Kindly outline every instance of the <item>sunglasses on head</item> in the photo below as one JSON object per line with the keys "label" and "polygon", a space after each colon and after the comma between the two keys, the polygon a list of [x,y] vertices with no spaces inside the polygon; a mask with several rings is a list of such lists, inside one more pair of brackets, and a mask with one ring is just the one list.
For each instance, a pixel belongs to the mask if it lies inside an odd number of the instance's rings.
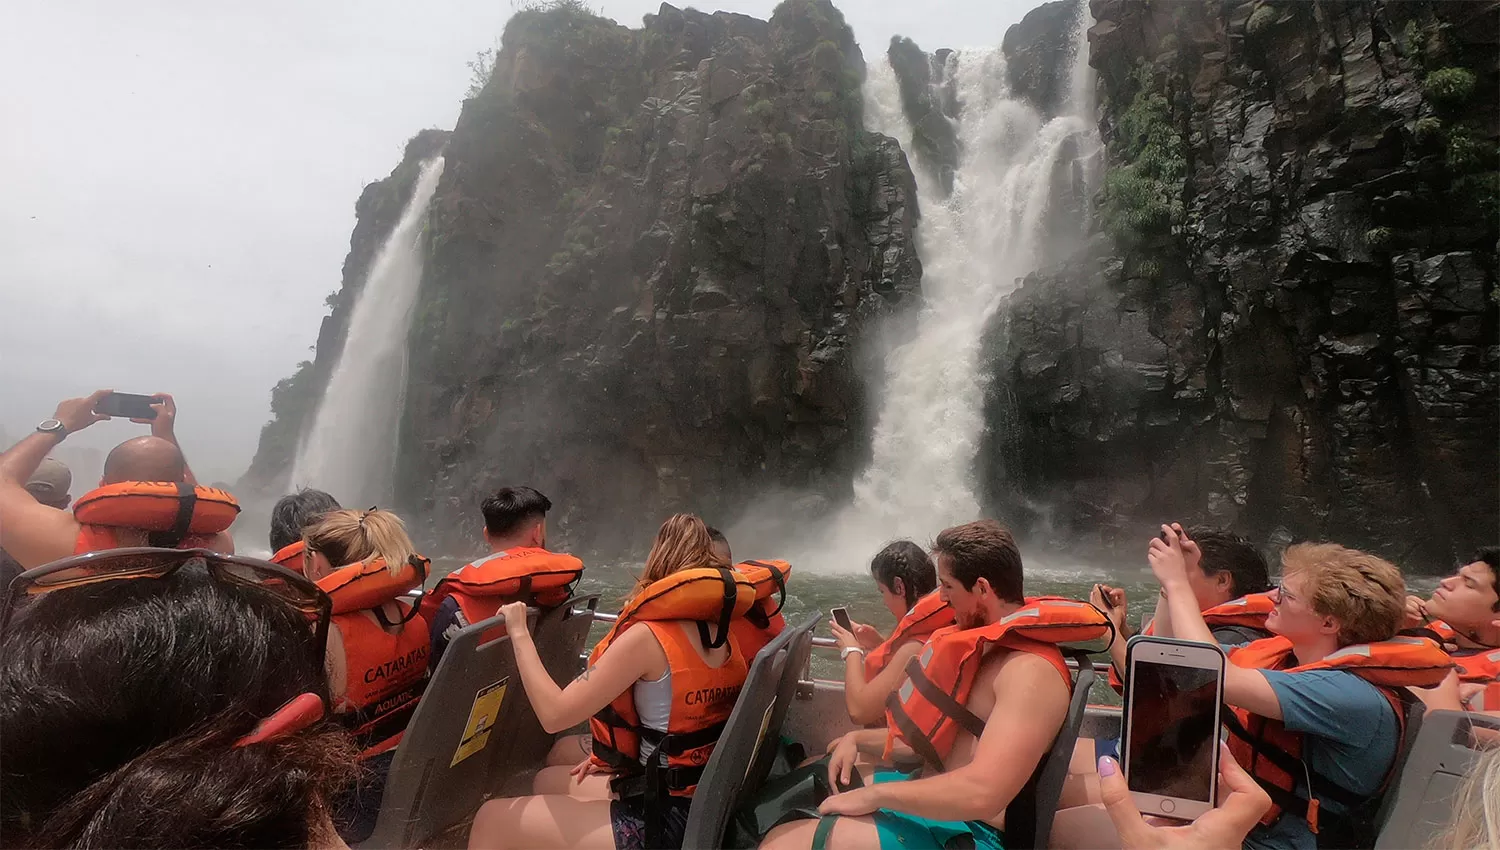
{"label": "sunglasses on head", "polygon": [[315,621],[314,638],[319,658],[325,653],[332,603],[328,596],[311,580],[293,571],[271,563],[249,558],[221,554],[201,549],[180,550],[142,547],[99,551],[64,559],[24,572],[13,580],[5,593],[0,615],[0,637],[4,636],[15,611],[27,601],[53,592],[107,582],[142,579],[165,579],[187,566],[204,568],[216,582],[270,594]]}

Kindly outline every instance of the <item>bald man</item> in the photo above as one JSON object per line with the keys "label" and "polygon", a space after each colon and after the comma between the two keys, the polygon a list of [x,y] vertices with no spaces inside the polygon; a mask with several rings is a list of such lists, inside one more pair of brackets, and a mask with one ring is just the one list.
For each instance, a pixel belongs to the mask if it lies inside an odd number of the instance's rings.
{"label": "bald man", "polygon": [[[0,455],[0,545],[27,570],[74,554],[82,526],[69,511],[40,503],[24,486],[49,452],[70,434],[111,417],[94,412],[97,405],[111,390],[100,390],[87,397],[60,402],[53,417],[38,424],[36,431]],[[100,486],[129,481],[158,481],[196,483],[176,442],[174,427],[176,410],[170,395],[157,394],[157,403],[152,405],[158,416],[153,420],[131,420],[150,423],[154,434],[129,440],[115,447],[107,457]],[[122,529],[117,542],[122,546],[146,545],[147,532]],[[226,553],[234,552],[232,539],[227,531],[215,535],[209,548]]]}

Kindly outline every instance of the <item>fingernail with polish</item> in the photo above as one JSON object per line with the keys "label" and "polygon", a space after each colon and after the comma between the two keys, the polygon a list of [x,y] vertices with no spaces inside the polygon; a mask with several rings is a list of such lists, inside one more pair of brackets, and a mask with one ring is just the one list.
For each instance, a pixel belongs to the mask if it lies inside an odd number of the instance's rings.
{"label": "fingernail with polish", "polygon": [[1117,762],[1112,758],[1107,756],[1099,758],[1097,768],[1100,776],[1112,776],[1116,774],[1117,770]]}

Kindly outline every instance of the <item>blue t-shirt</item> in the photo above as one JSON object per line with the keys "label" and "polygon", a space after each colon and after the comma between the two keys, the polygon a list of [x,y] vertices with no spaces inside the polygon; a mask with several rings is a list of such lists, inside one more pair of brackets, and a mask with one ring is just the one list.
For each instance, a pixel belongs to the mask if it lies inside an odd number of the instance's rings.
{"label": "blue t-shirt", "polygon": [[[1374,796],[1381,788],[1397,754],[1399,734],[1398,720],[1391,705],[1377,688],[1352,673],[1344,670],[1319,670],[1295,672],[1261,670],[1277,696],[1286,730],[1305,733],[1302,756],[1310,769],[1358,795]],[[1315,850],[1317,842],[1303,818],[1288,813],[1269,827],[1256,826],[1243,842],[1246,850]],[[1321,805],[1331,812],[1343,811],[1338,804],[1320,797]],[[1298,778],[1298,794],[1307,797],[1306,778]]]}

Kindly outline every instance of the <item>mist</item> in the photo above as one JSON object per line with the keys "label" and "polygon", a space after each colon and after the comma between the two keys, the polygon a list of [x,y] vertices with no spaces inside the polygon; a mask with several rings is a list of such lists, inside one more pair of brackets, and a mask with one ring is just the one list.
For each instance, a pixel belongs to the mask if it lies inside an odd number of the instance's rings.
{"label": "mist", "polygon": [[[128,392],[171,392],[179,403],[178,434],[200,480],[233,482],[247,467],[269,413],[270,388],[311,355],[328,296],[337,286],[361,187],[390,172],[406,140],[420,128],[454,125],[471,74],[465,63],[496,42],[513,7],[505,3],[451,0],[416,7],[393,1],[300,3],[276,0],[241,7],[167,2],[15,2],[0,8],[0,72],[12,83],[0,92],[7,133],[0,137],[0,318],[0,434],[10,444],[52,413],[58,401],[106,387]],[[892,33],[908,34],[926,47],[997,43],[1035,0],[957,0],[919,4],[882,0],[851,0],[840,4],[868,59],[881,53]],[[69,440],[61,456],[75,459],[75,495],[97,477],[98,452],[145,429],[117,421],[98,424]],[[658,3],[613,0],[592,4],[604,15],[633,27]],[[765,18],[776,5],[769,0],[704,4]]]}

